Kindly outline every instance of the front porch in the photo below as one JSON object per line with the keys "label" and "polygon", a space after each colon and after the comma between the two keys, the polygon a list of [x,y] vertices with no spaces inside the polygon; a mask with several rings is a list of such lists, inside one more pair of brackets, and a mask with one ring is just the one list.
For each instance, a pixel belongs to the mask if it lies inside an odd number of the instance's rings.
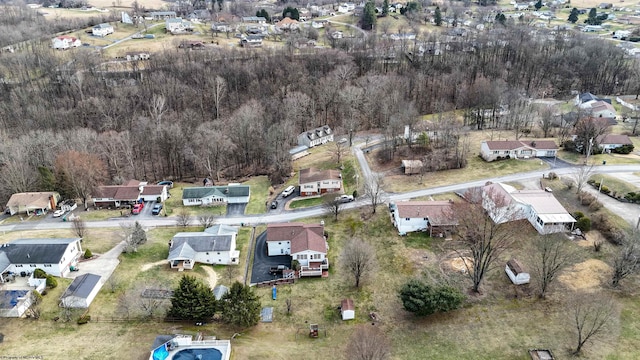
{"label": "front porch", "polygon": [[182,260],[174,260],[170,261],[171,268],[174,269],[178,269],[178,271],[191,270],[192,270],[196,262],[190,259],[184,259]]}

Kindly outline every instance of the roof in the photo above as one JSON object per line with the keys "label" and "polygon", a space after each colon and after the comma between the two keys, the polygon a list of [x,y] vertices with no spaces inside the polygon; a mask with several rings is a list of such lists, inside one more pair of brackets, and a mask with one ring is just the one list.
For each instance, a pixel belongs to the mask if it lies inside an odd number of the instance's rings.
{"label": "roof", "polygon": [[351,299],[343,299],[341,302],[341,311],[354,310],[355,310],[355,308],[354,301]]}
{"label": "roof", "polygon": [[266,21],[266,18],[262,17],[252,16],[248,17],[243,17],[242,20],[245,21]]}
{"label": "roof", "polygon": [[584,103],[590,101],[594,101],[601,100],[598,98],[594,95],[588,92],[587,92],[579,95],[579,99],[580,103]]}
{"label": "roof", "polygon": [[514,199],[522,203],[530,205],[534,210],[538,217],[546,223],[554,222],[558,223],[577,222],[567,211],[554,196],[552,193],[541,190],[520,190],[510,194]]}
{"label": "roof", "polygon": [[230,251],[233,237],[232,235],[215,235],[204,232],[182,232],[176,234],[172,240],[168,260],[193,259],[198,252],[213,252]]}
{"label": "roof", "polygon": [[107,198],[117,200],[130,201],[134,201],[138,199],[140,195],[140,190],[139,186],[132,186],[112,185],[110,186],[99,186],[96,190],[96,194],[92,197],[97,198]]}
{"label": "roof", "polygon": [[59,194],[56,192],[30,192],[26,193],[17,193],[12,195],[6,205],[8,207],[22,206],[26,206],[32,208],[46,208],[50,203],[50,196],[59,197]]}
{"label": "roof", "polygon": [[151,350],[153,350],[164,344],[168,342],[177,336],[178,335],[157,335],[155,339],[151,348]]}
{"label": "roof", "polygon": [[628,144],[629,145],[633,144],[629,137],[627,135],[609,134],[604,134],[606,135],[601,135],[597,137],[597,143],[601,145],[608,144],[620,144],[624,145]]}
{"label": "roof", "polygon": [[421,160],[402,160],[402,167],[409,168],[419,168],[423,166],[423,164]]}
{"label": "roof", "polygon": [[505,141],[483,141],[486,143],[489,150],[513,150],[518,149],[523,147],[541,150],[542,149],[559,149],[554,140],[528,140],[524,141],[514,140],[507,140]]}
{"label": "roof", "polygon": [[11,263],[7,256],[4,252],[1,251],[2,250],[0,246],[0,275],[5,270],[11,265]]}
{"label": "roof", "polygon": [[229,290],[229,288],[223,285],[218,285],[213,288],[213,293],[216,300],[220,300]]}
{"label": "roof", "polygon": [[238,231],[238,228],[228,225],[216,224],[204,230],[204,232],[215,235],[237,235]]}
{"label": "roof", "polygon": [[320,127],[310,130],[299,135],[304,135],[311,140],[328,136],[332,134],[332,132],[331,128],[327,125]]}
{"label": "roof", "polygon": [[42,238],[38,239],[18,239],[0,246],[0,252],[4,252],[6,256],[12,264],[56,264],[60,263],[62,257],[69,245],[77,241],[81,241],[81,238]]}
{"label": "roof", "polygon": [[143,187],[141,194],[142,195],[156,195],[160,196],[163,192],[163,191],[166,186],[167,185],[147,185]]}
{"label": "roof", "polygon": [[517,275],[524,272],[520,263],[515,259],[510,259],[507,263],[507,265],[513,273],[515,275]]}
{"label": "roof", "polygon": [[266,241],[291,241],[291,255],[300,252],[310,250],[326,254],[327,250],[327,245],[324,236],[324,228],[322,224],[287,223],[282,223],[278,224],[269,224],[266,231],[267,233]]}
{"label": "roof", "polygon": [[218,186],[196,187],[191,187],[183,189],[183,199],[199,199],[211,196],[222,197],[242,197],[250,195],[250,185],[229,185],[227,186]]}
{"label": "roof", "polygon": [[432,225],[445,225],[455,223],[455,219],[451,219],[451,215],[452,202],[448,201],[403,201],[395,203],[399,218],[427,218]]}
{"label": "roof", "polygon": [[284,26],[288,26],[300,24],[299,23],[297,20],[291,19],[290,17],[286,17],[278,22],[277,22],[276,26],[280,27]]}
{"label": "roof", "polygon": [[108,28],[113,26],[107,23],[102,23],[97,25],[96,24],[93,28],[95,29],[96,28]]}
{"label": "roof", "polygon": [[150,14],[148,15],[155,16],[175,16],[177,12],[173,11],[153,11],[148,13]]}
{"label": "roof", "polygon": [[75,42],[77,39],[74,37],[66,35],[64,35],[56,37],[56,39],[63,40],[70,40]]}
{"label": "roof", "polygon": [[309,149],[308,146],[304,145],[299,145],[289,150],[289,154],[292,155],[294,155],[301,152],[305,151]]}
{"label": "roof", "polygon": [[76,278],[73,281],[65,291],[61,298],[73,296],[86,299],[100,281],[101,276],[94,274],[87,273]]}
{"label": "roof", "polygon": [[341,175],[340,171],[336,170],[320,170],[316,168],[308,168],[306,169],[301,169],[299,175],[299,183],[302,184],[321,181],[326,180],[341,180]]}
{"label": "roof", "polygon": [[183,22],[183,19],[179,17],[177,18],[172,18],[166,19],[166,23],[177,23],[179,24]]}

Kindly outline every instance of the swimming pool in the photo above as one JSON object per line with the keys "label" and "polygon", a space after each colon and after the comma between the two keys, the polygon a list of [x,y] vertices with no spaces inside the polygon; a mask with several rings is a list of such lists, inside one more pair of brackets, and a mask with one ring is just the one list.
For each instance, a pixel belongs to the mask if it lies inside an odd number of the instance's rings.
{"label": "swimming pool", "polygon": [[222,360],[222,353],[218,350],[214,348],[208,348],[206,349],[189,349],[181,350],[175,354],[172,358],[174,360]]}

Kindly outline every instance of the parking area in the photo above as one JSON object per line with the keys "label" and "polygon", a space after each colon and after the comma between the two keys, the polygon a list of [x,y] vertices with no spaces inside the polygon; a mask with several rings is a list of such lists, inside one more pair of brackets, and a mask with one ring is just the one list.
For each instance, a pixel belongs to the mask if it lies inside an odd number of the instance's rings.
{"label": "parking area", "polygon": [[257,236],[256,242],[256,249],[255,249],[253,265],[251,276],[251,283],[257,283],[276,279],[283,276],[279,275],[272,275],[269,271],[271,267],[276,267],[279,265],[284,265],[290,268],[291,262],[291,257],[287,255],[277,256],[267,256],[266,231]]}
{"label": "parking area", "polygon": [[227,217],[232,216],[243,216],[245,211],[246,205],[248,204],[244,203],[236,203],[232,204],[230,203],[228,204],[227,205]]}

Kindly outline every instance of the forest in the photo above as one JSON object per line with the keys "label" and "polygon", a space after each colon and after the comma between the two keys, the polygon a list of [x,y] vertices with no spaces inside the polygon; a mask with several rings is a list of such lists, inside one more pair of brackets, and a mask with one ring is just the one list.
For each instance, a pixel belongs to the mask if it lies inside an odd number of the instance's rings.
{"label": "forest", "polygon": [[[132,178],[151,181],[209,176],[216,181],[266,173],[276,185],[292,171],[288,150],[295,145],[297,134],[328,123],[338,135],[376,128],[390,138],[402,134],[405,125],[417,125],[421,114],[442,113],[459,109],[485,114],[522,103],[523,99],[542,97],[569,98],[572,91],[588,91],[601,95],[640,92],[640,65],[612,43],[569,31],[546,32],[516,25],[509,28],[496,28],[479,37],[453,37],[435,33],[425,34],[420,42],[404,42],[400,48],[372,35],[365,41],[353,40],[333,49],[297,49],[285,46],[280,50],[244,50],[183,51],[169,50],[154,54],[149,61],[134,61],[115,67],[98,52],[82,48],[60,54],[48,48],[48,42],[29,42],[21,51],[0,54],[0,128],[3,140],[0,146],[0,200],[15,192],[59,188],[69,196],[82,196],[71,186],[61,184],[70,178],[70,166],[96,170],[91,177],[96,183],[111,184]],[[487,122],[484,116],[465,117],[466,129],[496,128],[513,129],[516,115]],[[463,131],[453,118],[445,118],[434,126]],[[0,27],[17,19],[1,14]],[[434,50],[418,56],[418,46]],[[8,43],[3,33],[0,43]]]}

